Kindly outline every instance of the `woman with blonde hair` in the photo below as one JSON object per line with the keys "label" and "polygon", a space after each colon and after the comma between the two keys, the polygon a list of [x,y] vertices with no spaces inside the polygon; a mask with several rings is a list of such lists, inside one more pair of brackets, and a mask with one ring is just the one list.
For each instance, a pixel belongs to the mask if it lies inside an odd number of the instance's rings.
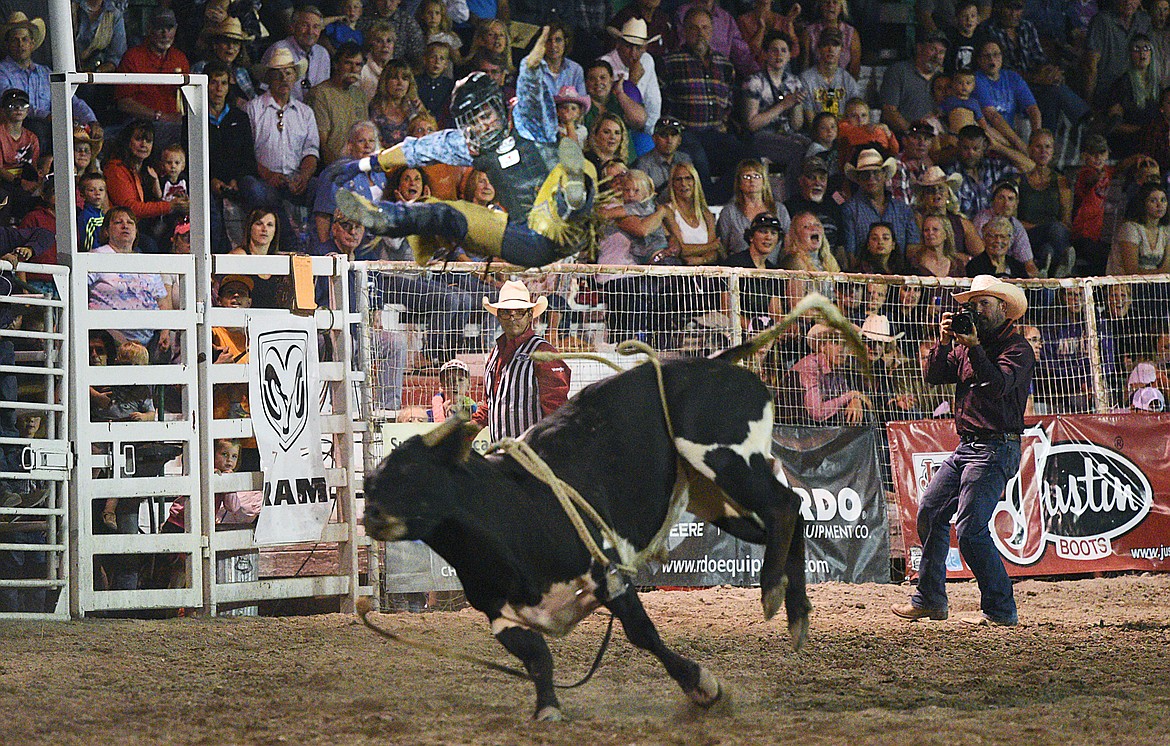
{"label": "woman with blonde hair", "polygon": [[691,163],[678,163],[670,170],[668,212],[665,219],[669,247],[672,253],[680,257],[684,265],[708,265],[717,263],[721,258],[723,246],[715,231],[715,218],[707,203],[697,172]]}
{"label": "woman with blonde hair", "polygon": [[746,159],[739,162],[735,173],[733,198],[723,207],[716,225],[716,231],[724,246],[726,255],[730,256],[748,248],[744,236],[752,221],[757,215],[768,212],[779,220],[783,234],[789,229],[790,217],[784,205],[775,201],[766,168],[760,160]]}
{"label": "woman with blonde hair", "polygon": [[793,220],[784,238],[780,264],[782,269],[836,273],[842,271],[832,253],[821,222],[812,212],[800,212]]}
{"label": "woman with blonde hair", "polygon": [[461,61],[463,65],[469,65],[481,49],[493,55],[500,55],[506,62],[506,66],[509,76],[514,75],[516,71],[512,59],[512,38],[508,24],[498,18],[483,21],[477,26],[466,52]]}
{"label": "woman with blonde hair", "polygon": [[950,222],[944,215],[930,214],[922,218],[922,244],[907,257],[911,267],[916,274],[938,277],[965,277],[967,257],[957,252],[955,244],[955,236]]}
{"label": "woman with blonde hair", "polygon": [[621,116],[613,112],[605,112],[595,122],[585,149],[586,157],[598,168],[614,159],[625,163],[630,163],[630,145],[628,129]]}
{"label": "woman with blonde hair", "polygon": [[388,148],[400,143],[406,138],[410,121],[416,116],[423,113],[429,113],[419,98],[413,70],[407,61],[399,59],[392,59],[384,66],[378,82],[377,91],[369,106],[370,117],[377,126],[383,148]]}

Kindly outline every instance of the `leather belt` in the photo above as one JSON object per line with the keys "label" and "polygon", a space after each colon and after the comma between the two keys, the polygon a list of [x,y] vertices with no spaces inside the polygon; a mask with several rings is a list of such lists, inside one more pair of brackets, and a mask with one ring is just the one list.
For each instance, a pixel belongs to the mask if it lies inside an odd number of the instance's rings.
{"label": "leather belt", "polygon": [[987,434],[962,434],[959,436],[962,443],[988,442],[1001,443],[1007,441],[1019,442],[1022,436],[1018,433],[989,433]]}

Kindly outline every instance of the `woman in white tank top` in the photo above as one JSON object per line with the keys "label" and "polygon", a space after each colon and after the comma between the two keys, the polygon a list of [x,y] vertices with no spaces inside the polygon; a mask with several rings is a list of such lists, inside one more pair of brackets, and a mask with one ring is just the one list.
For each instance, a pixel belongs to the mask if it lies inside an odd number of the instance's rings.
{"label": "woman in white tank top", "polygon": [[668,238],[668,252],[680,258],[685,265],[706,265],[718,263],[724,255],[724,249],[715,232],[715,219],[707,204],[702,188],[693,165],[689,163],[680,163],[671,168],[668,205],[670,209],[665,219]]}

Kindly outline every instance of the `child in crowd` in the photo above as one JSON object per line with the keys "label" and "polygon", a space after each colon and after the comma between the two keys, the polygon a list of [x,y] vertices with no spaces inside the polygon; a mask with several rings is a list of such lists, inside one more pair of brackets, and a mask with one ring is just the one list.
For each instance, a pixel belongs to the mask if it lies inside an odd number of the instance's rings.
{"label": "child in crowd", "polygon": [[949,76],[959,69],[970,69],[974,68],[977,42],[976,30],[980,22],[980,3],[976,0],[960,0],[955,5],[955,25],[945,30],[949,44],[944,59],[944,73]]}
{"label": "child in crowd", "polygon": [[[95,422],[128,422],[155,421],[158,417],[150,387],[144,385],[112,386],[105,395],[104,402],[91,401],[91,420]],[[124,342],[118,346],[115,361],[116,365],[149,365],[151,360],[146,346],[136,342]],[[118,498],[106,498],[101,520],[110,530],[118,531],[116,514]]]}
{"label": "child in crowd", "polygon": [[360,46],[364,46],[364,33],[357,28],[363,13],[362,0],[341,0],[337,8],[340,15],[325,26],[319,38],[319,43],[327,49],[332,56],[339,46],[346,42],[352,42]]}
{"label": "child in crowd", "polygon": [[187,198],[188,194],[186,171],[186,155],[181,144],[174,143],[163,149],[160,159],[160,163],[162,170],[160,182],[160,192],[163,200],[168,201],[179,198]]}
{"label": "child in crowd", "polygon": [[566,137],[576,142],[583,148],[588,136],[588,130],[581,122],[582,118],[591,106],[591,99],[571,86],[563,86],[554,98],[556,105],[558,124],[558,137]]}
{"label": "child in crowd", "polygon": [[432,113],[443,128],[450,127],[449,105],[454,82],[449,72],[453,49],[444,41],[433,41],[427,44],[422,63],[422,69],[416,77],[418,96],[428,111]]}
{"label": "child in crowd", "polygon": [[10,214],[22,216],[34,206],[36,201],[35,194],[40,182],[37,166],[40,156],[40,146],[38,136],[23,126],[30,112],[29,95],[23,89],[9,88],[0,95],[0,182],[0,197],[6,197],[10,203],[9,208]]}
{"label": "child in crowd", "polygon": [[975,71],[970,68],[960,68],[952,75],[948,94],[940,104],[940,114],[949,132],[956,135],[965,126],[977,124],[995,144],[1003,148],[1014,149],[1012,144],[986,120],[979,100],[974,97],[975,83]]}
{"label": "child in crowd", "polygon": [[1077,256],[1089,265],[1089,276],[1098,276],[1104,273],[1106,263],[1111,247],[1101,240],[1106,196],[1109,192],[1114,170],[1112,166],[1107,165],[1110,151],[1106,138],[1100,134],[1091,134],[1084,139],[1081,150],[1082,166],[1077,175],[1074,188],[1074,208],[1072,224],[1072,237]]}
{"label": "child in crowd", "polygon": [[854,98],[845,103],[841,119],[838,123],[838,139],[840,156],[845,160],[851,158],[855,149],[864,144],[877,142],[890,155],[897,155],[899,151],[899,143],[888,126],[880,123],[871,124],[871,113],[868,105],[863,98]]}
{"label": "child in crowd", "polygon": [[87,252],[99,244],[104,222],[104,212],[109,207],[105,177],[99,173],[88,173],[83,175],[79,183],[83,205],[77,214],[77,229],[80,251]]}
{"label": "child in crowd", "polygon": [[841,173],[841,163],[838,133],[838,119],[831,112],[823,111],[814,117],[812,123],[812,142],[805,154],[805,158],[817,156],[823,159],[829,170],[830,180]]}
{"label": "child in crowd", "polygon": [[430,411],[431,421],[442,422],[462,408],[469,414],[476,412],[477,404],[470,395],[471,379],[469,366],[461,360],[453,358],[442,365],[439,370],[440,390],[432,398],[432,406]]}
{"label": "child in crowd", "polygon": [[[215,493],[216,507],[215,521],[217,525],[249,525],[256,521],[262,505],[262,490],[244,490],[238,491]],[[215,444],[214,459],[214,467],[217,474],[235,473],[239,468],[242,450],[242,443],[236,439],[217,439]]]}
{"label": "child in crowd", "polygon": [[422,0],[416,11],[416,19],[422,32],[422,39],[429,44],[439,42],[446,44],[449,52],[447,64],[442,74],[449,78],[453,78],[453,62],[456,53],[462,46],[462,41],[452,30],[453,25],[447,9],[446,3],[439,0]]}

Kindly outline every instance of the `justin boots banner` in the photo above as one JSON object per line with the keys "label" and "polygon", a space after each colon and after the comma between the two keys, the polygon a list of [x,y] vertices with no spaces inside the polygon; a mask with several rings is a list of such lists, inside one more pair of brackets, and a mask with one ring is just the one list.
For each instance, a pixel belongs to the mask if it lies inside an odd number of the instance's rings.
{"label": "justin boots banner", "polygon": [[[1122,570],[1170,571],[1170,415],[1120,414],[1044,417],[1028,428],[1022,436],[1020,472],[1010,479],[989,527],[1010,575],[1020,577]],[[908,577],[916,577],[922,549],[916,526],[918,499],[938,467],[959,445],[953,421],[892,422],[888,427],[892,469],[906,548]],[[970,577],[953,533],[947,563],[948,577]]]}

